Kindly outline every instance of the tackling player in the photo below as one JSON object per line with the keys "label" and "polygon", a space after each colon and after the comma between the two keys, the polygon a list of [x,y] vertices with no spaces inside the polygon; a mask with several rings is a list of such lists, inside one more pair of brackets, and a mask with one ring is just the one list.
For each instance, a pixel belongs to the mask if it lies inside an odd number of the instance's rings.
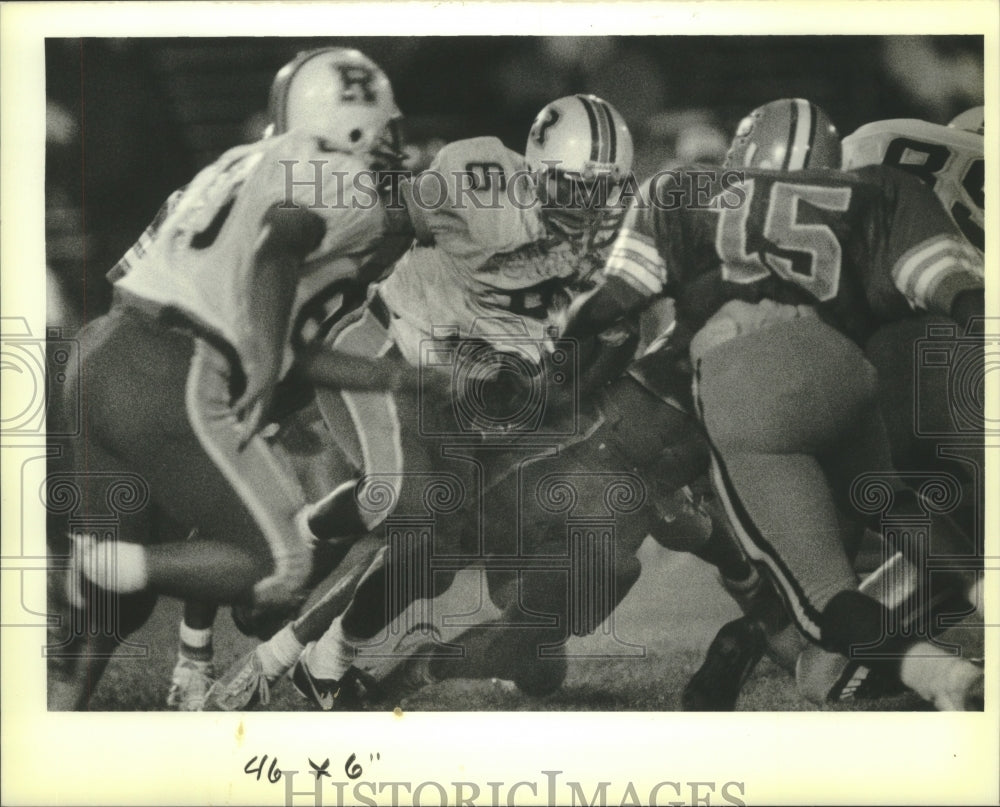
{"label": "tackling player", "polygon": [[[884,634],[885,608],[859,591],[837,527],[839,509],[851,512],[850,483],[862,471],[891,471],[874,397],[876,376],[857,347],[882,323],[911,315],[913,308],[938,311],[963,323],[983,307],[981,267],[929,192],[913,179],[890,169],[867,169],[849,174],[808,171],[794,174],[749,170],[743,183],[721,187],[713,208],[662,204],[684,190],[656,181],[629,214],[608,264],[604,286],[576,303],[566,333],[573,336],[604,328],[662,294],[676,298],[679,328],[690,334],[699,412],[713,446],[713,479],[748,555],[768,567],[801,630],[814,641],[846,655],[859,644],[882,648],[881,664],[939,708],[961,708],[982,679],[982,671],[965,660],[946,657],[933,645]],[[918,507],[915,495],[887,473],[894,494],[903,507]],[[950,524],[935,522],[934,541],[962,543]]]}
{"label": "tackling player", "polygon": [[[86,387],[84,440],[72,453],[80,475],[137,473],[149,487],[152,506],[122,518],[120,540],[106,541],[93,534],[73,533],[73,564],[66,593],[79,625],[98,603],[117,597],[121,619],[114,636],[101,635],[96,649],[87,635],[73,636],[79,654],[75,670],[53,668],[53,708],[77,708],[84,703],[115,644],[145,622],[159,593],[212,602],[243,602],[260,612],[296,609],[304,597],[312,563],[311,539],[297,519],[305,504],[301,490],[258,433],[279,380],[298,357],[310,369],[303,345],[350,285],[393,227],[385,208],[352,183],[290,181],[288,172],[304,165],[353,176],[396,165],[400,158],[396,127],[399,116],[387,78],[369,58],[351,49],[327,48],[300,55],[277,75],[272,92],[273,134],[258,142],[232,149],[198,175],[175,200],[161,224],[138,242],[121,266],[111,313],[90,323],[80,334],[82,382]],[[346,380],[368,387],[391,386],[405,377],[396,364],[353,366],[345,359]],[[159,514],[198,533],[196,540],[151,544],[150,520]],[[327,357],[317,359],[317,371],[327,370]]]}
{"label": "tackling player", "polygon": [[[865,346],[866,355],[880,373],[879,394],[896,465],[900,470],[923,472],[939,470],[958,476],[972,493],[964,496],[956,515],[970,535],[975,534],[982,541],[982,493],[975,488],[981,484],[984,460],[982,439],[983,420],[981,388],[953,389],[955,375],[982,384],[982,367],[976,372],[969,353],[950,373],[924,367],[919,344],[937,331],[952,341],[981,336],[981,332],[955,333],[951,322],[931,314],[887,324],[874,333]],[[866,124],[843,140],[845,168],[851,169],[868,165],[892,165],[915,176],[932,189],[969,244],[982,253],[984,248],[984,174],[983,107],[977,107],[957,117],[948,127],[914,119],[885,120]]]}
{"label": "tackling player", "polygon": [[[573,295],[593,282],[592,274],[602,266],[624,210],[616,201],[619,185],[630,176],[632,136],[613,106],[594,96],[578,95],[559,99],[542,110],[531,129],[524,158],[491,137],[460,141],[443,148],[425,176],[443,184],[446,196],[434,205],[409,204],[419,241],[375,291],[360,317],[337,334],[334,347],[371,355],[396,351],[423,371],[453,373],[450,365],[428,369],[425,353],[430,349],[458,352],[465,346],[484,346],[470,365],[467,381],[451,390],[456,397],[479,394],[490,404],[512,393],[504,372],[513,365],[531,370],[513,379],[515,385],[529,382],[551,362],[553,325]],[[420,491],[401,472],[434,468],[420,439],[422,423],[415,398],[408,396],[359,395],[348,391],[319,394],[329,427],[360,460],[367,476],[329,497],[328,519],[314,518],[309,523],[323,537],[348,526],[358,535],[378,525],[389,512],[358,508],[369,479],[399,478],[392,503]],[[352,603],[318,642],[308,648],[292,674],[296,686],[316,703],[331,709],[342,680],[350,673],[356,644],[374,636],[415,598],[433,593],[417,586],[386,604],[387,581],[400,579],[415,561],[391,550],[380,553],[354,593]],[[258,691],[251,674],[230,677],[236,689]],[[504,410],[491,412],[494,438],[504,433]],[[476,422],[450,428],[474,437],[487,426]],[[435,587],[451,582],[449,574],[434,574]],[[221,693],[220,702],[237,703],[241,700]],[[421,193],[420,176],[413,182],[413,194]],[[247,659],[243,671],[257,662]]]}
{"label": "tackling player", "polygon": [[[783,616],[765,591],[757,592],[751,601],[744,593],[737,598],[750,614],[722,627],[709,649],[704,663],[683,692],[686,709],[733,709],[741,684],[764,650],[765,640],[772,655],[796,674],[801,693],[817,701],[858,696],[866,688],[873,693],[880,690],[877,678],[863,679],[869,671],[861,665],[840,655],[824,653],[787,630],[778,631]],[[790,105],[806,103],[802,101],[778,101],[756,110],[741,123],[727,161],[728,168],[741,163],[754,168],[756,155],[776,154],[774,165],[781,165],[785,145],[794,144],[803,124],[809,129],[809,116],[793,115],[791,120],[799,126],[789,125]],[[907,346],[910,356],[887,334],[914,333],[914,327],[926,328],[923,320],[916,317],[883,325],[865,347],[871,359],[873,343],[881,348],[874,354],[881,358],[878,386],[882,415],[891,425],[913,410],[913,385],[897,383],[901,373],[906,375],[913,364],[912,344]],[[887,121],[862,127],[862,153],[894,154],[897,161],[904,155],[901,149],[889,146],[893,138],[938,130],[937,138],[951,139],[945,129],[918,121]],[[900,603],[913,593],[914,575],[901,576],[904,560],[896,555],[861,582],[861,591],[872,592],[884,603]],[[820,126],[812,141],[821,148],[809,162],[812,167],[838,167],[842,148],[833,125]],[[844,541],[850,559],[859,545],[858,527],[846,523]],[[857,162],[857,142],[851,138],[844,142],[848,162]],[[941,607],[948,595],[946,586],[935,595],[936,607]],[[967,171],[970,161],[968,156],[958,161],[962,174]],[[864,679],[864,687],[856,689],[856,682]],[[893,441],[894,460],[897,454],[897,441]],[[873,149],[869,136],[875,137],[876,145]],[[921,609],[922,620],[931,617]],[[916,167],[918,177],[926,174]],[[906,615],[915,609],[906,606]]]}

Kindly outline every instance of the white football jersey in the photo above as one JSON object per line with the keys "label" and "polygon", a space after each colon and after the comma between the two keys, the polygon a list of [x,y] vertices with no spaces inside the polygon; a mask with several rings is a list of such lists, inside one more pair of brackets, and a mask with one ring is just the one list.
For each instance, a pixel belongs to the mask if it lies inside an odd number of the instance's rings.
{"label": "white football jersey", "polygon": [[[319,216],[326,226],[322,242],[305,258],[289,323],[282,373],[291,365],[293,345],[308,341],[340,302],[338,281],[356,279],[390,229],[389,220],[363,161],[343,152],[325,150],[318,139],[295,131],[230,150],[202,172],[180,193],[171,197],[163,223],[149,229],[109,276],[115,279],[116,288],[154,309],[176,311],[201,328],[224,340],[236,350],[247,376],[251,378],[266,346],[260,344],[259,315],[248,311],[246,290],[253,281],[251,272],[254,253],[262,233],[262,219],[269,207],[296,204]],[[406,246],[411,240],[407,225]]]}
{"label": "white football jersey", "polygon": [[931,186],[967,240],[982,253],[984,249],[984,192],[985,172],[983,135],[915,119],[896,119],[868,123],[843,139],[843,168],[847,170],[867,165],[891,165],[912,173]]}
{"label": "white football jersey", "polygon": [[481,336],[503,350],[506,339],[544,340],[553,329],[553,316],[567,304],[564,298],[553,305],[551,281],[571,280],[598,275],[607,252],[587,251],[547,232],[542,219],[533,178],[523,157],[491,136],[454,142],[441,149],[428,171],[414,179],[414,215],[433,237],[432,245],[416,244],[396,264],[391,275],[378,286],[383,300],[405,325],[396,332],[402,353],[412,362],[419,354],[419,340],[448,336]]}

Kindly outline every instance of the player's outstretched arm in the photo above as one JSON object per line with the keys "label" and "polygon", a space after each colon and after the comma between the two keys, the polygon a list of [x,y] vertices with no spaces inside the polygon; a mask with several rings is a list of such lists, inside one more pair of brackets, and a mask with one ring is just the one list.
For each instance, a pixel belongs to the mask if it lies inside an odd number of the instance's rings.
{"label": "player's outstretched arm", "polygon": [[417,388],[420,378],[418,370],[401,359],[386,357],[379,358],[360,356],[327,348],[321,348],[302,355],[298,360],[298,365],[304,376],[315,385],[337,389],[390,392]]}
{"label": "player's outstretched arm", "polygon": [[243,421],[243,440],[247,440],[256,432],[280,372],[289,319],[304,258],[318,247],[325,233],[325,224],[316,214],[301,208],[286,209],[274,205],[263,215],[263,228],[257,242],[243,292],[244,310],[241,322],[250,332],[248,343],[256,346],[246,368],[247,388],[235,408]]}

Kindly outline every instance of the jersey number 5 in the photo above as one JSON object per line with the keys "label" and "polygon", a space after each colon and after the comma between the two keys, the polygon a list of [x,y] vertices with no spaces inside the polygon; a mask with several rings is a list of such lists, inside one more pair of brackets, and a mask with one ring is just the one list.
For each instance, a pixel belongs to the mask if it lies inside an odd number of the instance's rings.
{"label": "jersey number 5", "polygon": [[751,211],[760,210],[761,201],[755,202],[756,179],[745,181],[746,199],[739,207],[722,209],[716,233],[716,250],[723,262],[722,271],[723,280],[749,285],[773,274],[804,289],[819,302],[830,300],[837,295],[840,280],[842,248],[834,232],[825,224],[799,221],[800,201],[827,211],[844,212],[849,208],[852,191],[850,187],[835,187],[775,182],[771,184],[761,227],[758,215],[751,221]]}

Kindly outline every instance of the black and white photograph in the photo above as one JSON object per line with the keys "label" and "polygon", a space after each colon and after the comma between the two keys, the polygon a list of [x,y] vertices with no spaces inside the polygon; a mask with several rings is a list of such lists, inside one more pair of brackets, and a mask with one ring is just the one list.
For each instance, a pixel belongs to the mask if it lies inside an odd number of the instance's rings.
{"label": "black and white photograph", "polygon": [[[5,803],[529,804],[998,803],[996,451],[998,340],[995,218],[984,198],[996,190],[998,6],[968,1],[892,23],[911,3],[594,5],[518,6],[303,4],[181,4],[122,4],[122,19],[101,5],[54,21],[7,3],[3,31],[3,527],[4,749],[29,741],[4,772]],[[48,755],[89,779],[86,787],[16,779]]]}

